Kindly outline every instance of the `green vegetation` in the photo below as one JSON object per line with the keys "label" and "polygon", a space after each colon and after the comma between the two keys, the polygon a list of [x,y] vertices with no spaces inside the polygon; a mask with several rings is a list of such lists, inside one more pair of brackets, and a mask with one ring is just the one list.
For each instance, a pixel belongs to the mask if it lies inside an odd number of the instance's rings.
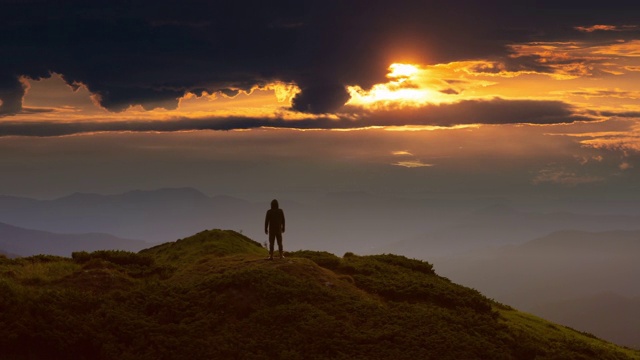
{"label": "green vegetation", "polygon": [[256,242],[232,231],[212,230],[135,253],[117,251],[77,252],[70,258],[43,256],[15,259],[0,258],[0,354],[6,359],[424,359],[640,359],[640,353],[620,347],[498,304],[474,290],[457,285],[435,273],[431,264],[394,255],[357,256],[348,252],[343,258],[324,252],[300,251],[292,253],[284,260],[266,261],[267,251]]}

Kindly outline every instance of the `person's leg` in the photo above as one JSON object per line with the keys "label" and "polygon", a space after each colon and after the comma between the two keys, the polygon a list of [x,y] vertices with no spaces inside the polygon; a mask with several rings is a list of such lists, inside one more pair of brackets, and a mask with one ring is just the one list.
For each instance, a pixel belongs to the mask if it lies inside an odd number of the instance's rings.
{"label": "person's leg", "polygon": [[281,233],[279,233],[275,235],[275,236],[277,240],[279,253],[280,254],[280,258],[283,258],[283,251],[282,238],[283,238]]}
{"label": "person's leg", "polygon": [[272,233],[274,232],[269,232],[269,259],[272,259],[273,257],[274,245],[276,234]]}

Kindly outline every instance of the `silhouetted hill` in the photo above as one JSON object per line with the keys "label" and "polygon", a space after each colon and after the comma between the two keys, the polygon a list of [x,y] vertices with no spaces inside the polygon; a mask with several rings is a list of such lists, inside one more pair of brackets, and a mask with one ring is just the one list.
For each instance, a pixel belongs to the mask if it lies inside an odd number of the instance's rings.
{"label": "silhouetted hill", "polygon": [[71,356],[77,359],[465,359],[640,359],[639,353],[517,311],[488,299],[476,291],[456,284],[436,274],[430,264],[396,255],[357,256],[347,252],[343,258],[325,252],[299,251],[282,260],[266,261],[266,251],[256,242],[234,231],[211,230],[135,253],[117,251],[77,252],[70,258],[39,256],[12,260],[0,258],[0,351],[6,359],[66,359]]}
{"label": "silhouetted hill", "polygon": [[[587,298],[602,292],[613,292],[627,296],[637,296],[640,292],[640,263],[638,259],[640,252],[640,231],[611,231],[603,232],[559,231],[520,245],[485,249],[447,258],[433,259],[441,273],[459,283],[478,289],[492,298],[535,313],[536,306],[577,298]],[[624,337],[604,337],[608,340],[628,345],[637,345],[625,342],[630,336],[640,339],[640,327],[630,328],[631,333]],[[609,308],[603,307],[599,316],[615,318],[622,308]],[[588,332],[592,328],[577,328]],[[623,323],[619,323],[621,328],[627,329]]]}
{"label": "silhouetted hill", "polygon": [[123,239],[107,234],[96,233],[78,234],[58,234],[44,231],[32,230],[22,228],[2,223],[0,223],[0,248],[10,253],[9,257],[22,256],[28,256],[40,254],[44,254],[64,256],[70,256],[73,251],[88,251],[118,249],[122,250],[137,251],[150,245],[145,242],[137,240]]}
{"label": "silhouetted hill", "polygon": [[640,327],[640,297],[627,297],[609,292],[605,292],[582,298],[574,299],[539,305],[531,309],[533,312],[550,320],[592,333],[597,336],[607,339],[614,339],[618,343],[640,349],[640,338],[638,334]]}

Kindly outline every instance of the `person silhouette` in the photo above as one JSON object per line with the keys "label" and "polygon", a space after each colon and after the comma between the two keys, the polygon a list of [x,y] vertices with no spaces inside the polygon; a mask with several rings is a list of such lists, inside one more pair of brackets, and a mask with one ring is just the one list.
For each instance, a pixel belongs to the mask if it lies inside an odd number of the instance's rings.
{"label": "person silhouette", "polygon": [[282,242],[282,235],[285,231],[285,218],[283,210],[279,208],[278,201],[275,199],[271,201],[271,208],[267,211],[265,221],[265,234],[269,234],[269,255],[268,260],[273,260],[274,243],[277,238],[280,259],[284,258]]}

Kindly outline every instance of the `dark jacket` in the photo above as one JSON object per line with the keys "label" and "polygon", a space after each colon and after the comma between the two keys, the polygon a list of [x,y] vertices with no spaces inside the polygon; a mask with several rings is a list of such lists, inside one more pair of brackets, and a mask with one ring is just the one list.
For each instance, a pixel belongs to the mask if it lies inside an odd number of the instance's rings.
{"label": "dark jacket", "polygon": [[271,233],[285,233],[285,218],[283,210],[279,208],[277,200],[273,200],[271,203],[271,209],[267,210],[265,221],[265,231],[269,231]]}

